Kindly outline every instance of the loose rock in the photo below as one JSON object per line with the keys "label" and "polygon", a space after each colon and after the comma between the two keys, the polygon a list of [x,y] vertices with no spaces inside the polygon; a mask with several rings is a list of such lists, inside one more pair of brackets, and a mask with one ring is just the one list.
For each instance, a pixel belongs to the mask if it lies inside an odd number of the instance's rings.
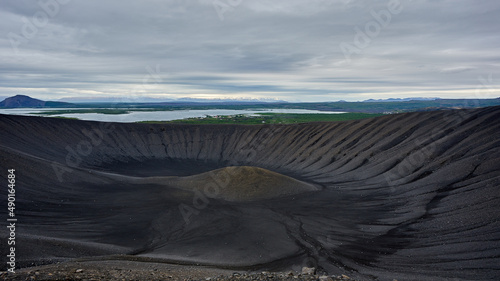
{"label": "loose rock", "polygon": [[302,270],[302,274],[307,274],[314,275],[316,271],[317,270],[313,267],[303,267]]}

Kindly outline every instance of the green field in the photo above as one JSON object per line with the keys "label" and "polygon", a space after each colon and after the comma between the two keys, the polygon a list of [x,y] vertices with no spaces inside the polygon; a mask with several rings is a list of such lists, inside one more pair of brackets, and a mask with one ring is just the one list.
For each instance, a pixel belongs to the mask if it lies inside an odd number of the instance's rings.
{"label": "green field", "polygon": [[242,115],[224,116],[209,116],[202,118],[192,118],[169,121],[145,121],[139,123],[186,124],[289,124],[313,122],[327,122],[353,120],[376,117],[384,114],[353,113],[331,114],[299,114],[277,113],[259,113],[255,116]]}

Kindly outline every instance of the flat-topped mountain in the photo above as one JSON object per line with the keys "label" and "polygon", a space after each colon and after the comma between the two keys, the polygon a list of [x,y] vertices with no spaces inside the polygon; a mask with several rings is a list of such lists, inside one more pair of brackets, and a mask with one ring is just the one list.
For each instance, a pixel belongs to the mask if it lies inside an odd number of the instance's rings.
{"label": "flat-topped mountain", "polygon": [[14,108],[27,107],[41,107],[45,106],[45,101],[37,99],[32,98],[28,96],[22,95],[15,95],[17,96],[10,97],[5,99],[4,101],[0,102],[0,107]]}
{"label": "flat-topped mountain", "polygon": [[70,103],[61,102],[47,101],[37,99],[24,95],[17,95],[12,97],[7,98],[0,103],[0,108],[18,108],[41,107],[55,107],[70,106]]}

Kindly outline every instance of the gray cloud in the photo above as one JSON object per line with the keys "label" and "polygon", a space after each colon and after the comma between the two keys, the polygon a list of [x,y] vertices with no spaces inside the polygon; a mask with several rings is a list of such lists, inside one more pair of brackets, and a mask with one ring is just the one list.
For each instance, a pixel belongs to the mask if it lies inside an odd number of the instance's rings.
{"label": "gray cloud", "polygon": [[[500,5],[497,1],[419,1],[399,0],[398,13],[391,13],[389,7],[395,0],[382,1],[344,0],[288,1],[270,0],[130,1],[22,0],[6,0],[0,8],[0,95],[28,94],[38,98],[53,99],[68,97],[100,96],[207,97],[249,97],[307,101],[358,100],[377,98],[417,96],[468,98],[483,98],[500,96],[500,92],[490,89],[500,89],[499,19]],[[485,81],[490,91],[476,91]],[[342,44],[352,47],[347,52],[341,48]]]}

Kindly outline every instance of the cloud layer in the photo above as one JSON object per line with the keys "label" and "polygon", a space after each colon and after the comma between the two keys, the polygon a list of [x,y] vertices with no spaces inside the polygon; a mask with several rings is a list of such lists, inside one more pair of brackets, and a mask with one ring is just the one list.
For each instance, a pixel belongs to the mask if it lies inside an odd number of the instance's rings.
{"label": "cloud layer", "polygon": [[400,97],[489,98],[500,96],[500,32],[500,2],[495,1],[403,0],[372,1],[358,0],[303,0],[187,0],[110,1],[40,0],[6,0],[0,9],[0,96],[27,94],[38,98],[51,99],[74,97],[121,97],[125,100],[146,97],[169,98],[189,97],[198,98],[274,98],[292,101],[324,101]]}

